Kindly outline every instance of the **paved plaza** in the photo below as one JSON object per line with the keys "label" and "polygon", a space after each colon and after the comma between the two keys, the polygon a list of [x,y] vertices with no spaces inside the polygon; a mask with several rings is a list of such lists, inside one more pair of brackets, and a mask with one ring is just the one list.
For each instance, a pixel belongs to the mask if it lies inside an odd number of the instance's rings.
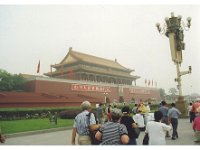
{"label": "paved plaza", "polygon": [[[26,135],[15,137],[9,137],[6,139],[6,143],[2,144],[1,145],[70,145],[71,140],[71,136],[72,130],[70,129],[66,129],[68,130],[57,131],[45,133],[40,133],[36,134]],[[200,144],[200,143],[197,143],[193,142],[194,138],[194,133],[192,129],[192,125],[193,124],[189,123],[189,119],[179,119],[179,124],[178,128],[179,138],[176,140],[171,140],[171,138],[167,138],[166,141],[167,141],[167,145],[196,145]],[[144,136],[144,132],[141,132],[140,136],[137,140],[138,145],[142,145],[142,140]]]}

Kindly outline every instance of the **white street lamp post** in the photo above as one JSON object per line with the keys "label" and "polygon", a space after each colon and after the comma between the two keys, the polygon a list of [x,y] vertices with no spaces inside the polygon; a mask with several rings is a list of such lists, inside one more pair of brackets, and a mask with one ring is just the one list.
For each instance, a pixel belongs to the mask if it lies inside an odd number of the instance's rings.
{"label": "white street lamp post", "polygon": [[172,61],[175,63],[177,72],[177,78],[175,78],[175,82],[177,82],[177,88],[179,92],[179,96],[182,96],[181,77],[183,75],[191,73],[192,69],[190,65],[188,71],[180,71],[180,66],[183,60],[182,55],[182,50],[186,49],[185,48],[185,43],[183,42],[184,38],[183,30],[184,28],[187,32],[188,31],[191,25],[191,19],[189,16],[187,19],[187,25],[181,20],[182,18],[182,16],[175,17],[173,11],[171,14],[171,18],[166,17],[165,19],[165,23],[163,28],[162,30],[159,23],[156,24],[157,30],[158,28],[159,33],[164,34],[169,38],[170,43],[170,47],[171,51]]}

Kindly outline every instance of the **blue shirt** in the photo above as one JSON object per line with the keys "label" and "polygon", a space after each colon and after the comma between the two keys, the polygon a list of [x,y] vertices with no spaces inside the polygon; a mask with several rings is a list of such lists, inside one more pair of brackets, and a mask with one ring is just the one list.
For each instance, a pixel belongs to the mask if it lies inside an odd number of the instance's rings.
{"label": "blue shirt", "polygon": [[168,111],[168,107],[164,106],[161,106],[158,110],[162,112],[163,116],[163,117],[167,117]]}
{"label": "blue shirt", "polygon": [[89,130],[88,126],[91,125],[96,124],[95,118],[93,113],[91,113],[90,117],[90,121],[89,118],[89,114],[88,116],[89,112],[86,110],[82,112],[75,117],[74,123],[73,127],[77,129],[77,133],[80,135],[89,135]]}
{"label": "blue shirt", "polygon": [[178,108],[172,107],[173,108],[169,109],[168,113],[168,117],[173,118],[174,118],[178,119],[180,114],[182,113],[177,109]]}

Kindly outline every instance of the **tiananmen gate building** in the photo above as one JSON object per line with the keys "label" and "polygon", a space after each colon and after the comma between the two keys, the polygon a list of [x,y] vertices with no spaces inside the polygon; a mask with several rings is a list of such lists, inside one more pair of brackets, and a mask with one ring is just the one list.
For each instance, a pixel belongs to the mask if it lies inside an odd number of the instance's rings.
{"label": "tiananmen gate building", "polygon": [[[123,102],[129,102],[136,99],[136,103],[139,99],[145,100],[149,99],[160,100],[160,93],[158,88],[148,87],[143,87],[137,86],[136,81],[140,77],[136,75],[130,75],[134,70],[126,68],[118,63],[116,59],[114,60],[110,60],[86,54],[75,51],[70,48],[68,53],[60,63],[51,66],[51,71],[44,74],[47,77],[37,76],[26,76],[28,81],[26,87],[29,92],[24,92],[24,98],[19,99],[21,97],[14,92],[15,98],[15,103],[11,99],[13,98],[11,93],[1,93],[0,96],[1,99],[0,104],[1,107],[7,107],[12,101],[12,106],[19,107],[28,107],[61,106],[67,106],[80,105],[81,101],[88,100],[93,104],[100,103]],[[23,92],[20,94],[23,95]],[[52,70],[54,67],[54,71]]]}

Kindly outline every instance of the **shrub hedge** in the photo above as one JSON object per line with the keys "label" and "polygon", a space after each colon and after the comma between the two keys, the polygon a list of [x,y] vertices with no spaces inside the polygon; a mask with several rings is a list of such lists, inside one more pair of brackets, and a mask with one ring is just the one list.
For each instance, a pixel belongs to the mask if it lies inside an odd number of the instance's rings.
{"label": "shrub hedge", "polygon": [[[71,118],[78,112],[80,112],[80,108],[78,107],[67,107],[63,108],[63,107],[61,108],[29,108],[31,109],[27,108],[16,109],[4,110],[6,109],[2,110],[4,111],[0,110],[0,120],[14,120],[29,119],[46,118],[53,114],[55,114],[56,111],[59,117],[60,112],[65,111],[70,111],[72,115],[67,115]],[[67,116],[66,118],[68,119]],[[73,112],[75,113],[72,113]]]}
{"label": "shrub hedge", "polygon": [[[81,111],[80,107],[58,107],[56,108],[8,108],[4,108],[0,110],[0,120],[18,120],[22,119],[45,118],[49,117],[51,115],[55,114],[56,111],[59,117],[63,119],[74,119],[77,114],[81,112]],[[158,109],[158,105],[156,104],[150,106],[151,108],[151,112],[153,112]],[[123,104],[115,104],[116,107],[120,109],[125,105]],[[135,106],[132,104],[124,104],[129,106],[131,110]],[[92,112],[96,115],[96,108],[93,108]],[[103,106],[104,113],[107,106]]]}
{"label": "shrub hedge", "polygon": [[80,113],[82,111],[80,110],[63,110],[65,111],[61,111],[59,114],[61,119],[74,119],[76,115]]}

